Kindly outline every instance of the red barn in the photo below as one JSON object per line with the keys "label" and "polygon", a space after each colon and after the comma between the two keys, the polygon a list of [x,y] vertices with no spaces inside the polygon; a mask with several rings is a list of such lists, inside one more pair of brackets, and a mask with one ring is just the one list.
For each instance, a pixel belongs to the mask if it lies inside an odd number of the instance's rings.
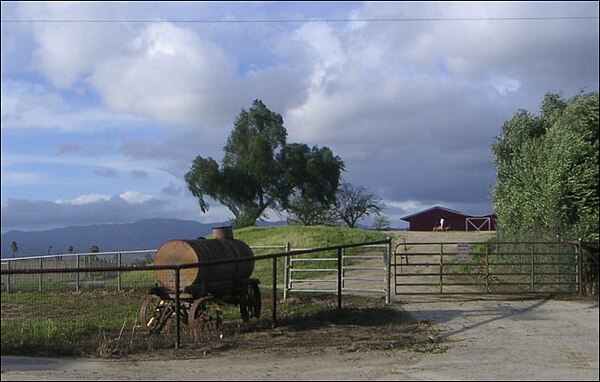
{"label": "red barn", "polygon": [[408,222],[410,231],[432,231],[437,229],[441,230],[464,231],[487,231],[496,229],[496,222],[495,215],[488,215],[481,217],[476,217],[464,214],[464,213],[438,206],[401,218]]}

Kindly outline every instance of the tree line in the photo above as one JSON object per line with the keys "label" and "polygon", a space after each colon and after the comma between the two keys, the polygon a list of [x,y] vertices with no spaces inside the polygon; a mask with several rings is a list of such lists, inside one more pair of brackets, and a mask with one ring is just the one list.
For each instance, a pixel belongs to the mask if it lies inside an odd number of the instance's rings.
{"label": "tree line", "polygon": [[492,194],[500,231],[510,239],[561,239],[599,241],[599,201],[598,197],[599,175],[599,103],[598,92],[581,93],[569,99],[563,99],[559,94],[549,93],[545,95],[538,115],[534,115],[525,110],[520,110],[502,125],[501,135],[496,138],[492,146],[497,172],[497,182]]}

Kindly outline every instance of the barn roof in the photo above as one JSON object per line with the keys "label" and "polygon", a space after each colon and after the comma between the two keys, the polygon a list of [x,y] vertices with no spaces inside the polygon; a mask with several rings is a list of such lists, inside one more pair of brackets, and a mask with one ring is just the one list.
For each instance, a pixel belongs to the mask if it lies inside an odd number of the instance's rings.
{"label": "barn roof", "polygon": [[410,221],[411,218],[427,213],[434,210],[440,210],[467,217],[470,215],[466,215],[462,212],[450,209],[439,206],[435,206],[430,208],[410,215],[405,217],[400,218],[406,221]]}

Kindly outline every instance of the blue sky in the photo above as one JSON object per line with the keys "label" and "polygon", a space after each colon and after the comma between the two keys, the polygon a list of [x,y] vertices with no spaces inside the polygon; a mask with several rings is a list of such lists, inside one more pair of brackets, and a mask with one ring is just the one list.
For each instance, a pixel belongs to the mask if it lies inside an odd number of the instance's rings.
{"label": "blue sky", "polygon": [[[44,229],[72,225],[131,222],[159,216],[219,223],[233,217],[227,209],[213,202],[208,213],[203,215],[182,179],[196,155],[222,160],[222,150],[237,115],[257,98],[283,117],[289,141],[329,147],[346,162],[344,180],[378,194],[387,205],[385,213],[393,226],[402,226],[400,217],[437,205],[479,215],[492,212],[491,193],[496,176],[490,146],[505,121],[521,108],[536,113],[545,92],[558,92],[568,99],[582,90],[599,91],[598,3],[571,2],[414,2],[147,2],[88,2],[82,3],[2,2],[1,59],[1,231]],[[271,212],[270,220],[283,218]]]}

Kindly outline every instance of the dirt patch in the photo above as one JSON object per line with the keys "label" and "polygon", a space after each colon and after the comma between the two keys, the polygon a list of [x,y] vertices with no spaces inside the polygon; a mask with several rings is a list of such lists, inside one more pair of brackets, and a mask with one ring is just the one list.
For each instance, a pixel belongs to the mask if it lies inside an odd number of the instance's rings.
{"label": "dirt patch", "polygon": [[[175,358],[199,358],[230,354],[240,355],[257,353],[276,356],[289,356],[335,354],[381,350],[403,349],[424,352],[442,352],[449,347],[440,340],[438,330],[428,322],[415,320],[398,304],[386,305],[383,301],[365,297],[353,296],[345,299],[343,309],[336,310],[334,298],[310,299],[312,304],[321,305],[323,309],[311,314],[290,316],[284,313],[279,319],[275,328],[271,328],[271,322],[266,320],[255,323],[227,322],[219,329],[205,328],[201,331],[183,328],[183,344],[179,350],[155,348],[150,351],[122,354],[120,358],[132,360]],[[292,305],[301,299],[294,298],[286,303]]]}

